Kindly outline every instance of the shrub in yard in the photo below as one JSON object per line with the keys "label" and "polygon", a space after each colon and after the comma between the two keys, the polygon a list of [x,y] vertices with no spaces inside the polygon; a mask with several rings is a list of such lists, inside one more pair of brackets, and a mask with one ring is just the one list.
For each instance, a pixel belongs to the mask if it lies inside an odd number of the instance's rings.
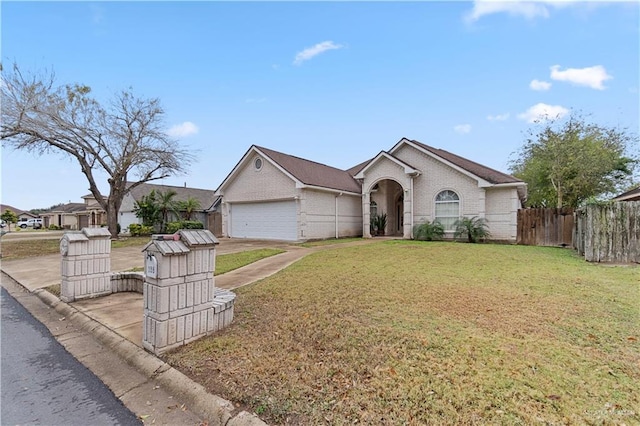
{"label": "shrub in yard", "polygon": [[172,234],[176,232],[181,229],[204,229],[204,225],[198,221],[180,221],[176,222],[171,222],[167,224],[167,233]]}
{"label": "shrub in yard", "polygon": [[152,234],[153,232],[153,227],[139,224],[132,224],[130,225],[129,226],[129,231],[131,236],[147,236]]}
{"label": "shrub in yard", "polygon": [[469,243],[473,243],[490,238],[490,233],[485,219],[475,216],[471,218],[465,217],[457,220],[454,224],[455,228],[454,236],[455,240],[459,238],[466,239]]}
{"label": "shrub in yard", "polygon": [[52,224],[48,226],[48,229],[51,230],[61,230],[62,228],[54,224]]}
{"label": "shrub in yard", "polygon": [[414,237],[416,240],[429,241],[440,240],[444,237],[445,231],[444,227],[439,221],[427,222],[420,224],[414,226]]}

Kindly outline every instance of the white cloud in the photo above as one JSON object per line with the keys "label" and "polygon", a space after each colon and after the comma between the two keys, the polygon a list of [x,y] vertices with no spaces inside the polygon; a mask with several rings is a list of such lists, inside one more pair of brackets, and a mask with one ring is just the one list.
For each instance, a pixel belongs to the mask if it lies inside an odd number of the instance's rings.
{"label": "white cloud", "polygon": [[196,134],[198,133],[199,129],[194,123],[188,121],[177,125],[172,126],[167,132],[171,137],[181,138]]}
{"label": "white cloud", "polygon": [[461,125],[457,125],[453,128],[456,133],[463,134],[467,134],[471,132],[471,125],[467,124],[459,124]]}
{"label": "white cloud", "polygon": [[505,114],[501,114],[493,115],[495,116],[489,115],[487,116],[487,120],[492,121],[505,121],[509,118],[510,114],[508,113],[503,113]]}
{"label": "white cloud", "polygon": [[474,22],[487,15],[504,12],[514,16],[523,16],[528,19],[533,19],[537,17],[543,17],[545,18],[549,16],[548,8],[541,2],[526,2],[503,1],[481,0],[476,0],[471,11],[466,14],[465,19],[468,22]]}
{"label": "white cloud", "polygon": [[539,91],[546,91],[550,89],[552,85],[553,84],[548,82],[535,79],[530,82],[529,86],[532,90]]}
{"label": "white cloud", "polygon": [[533,123],[537,121],[542,121],[551,120],[562,117],[569,113],[569,109],[566,108],[559,105],[550,105],[542,103],[537,103],[539,104],[534,105],[524,112],[518,115],[518,118],[525,120],[530,123]]}
{"label": "white cloud", "polygon": [[526,19],[532,20],[539,17],[547,19],[550,15],[550,10],[554,8],[560,8],[572,5],[580,5],[585,6],[588,2],[577,0],[539,0],[533,1],[475,0],[471,11],[467,12],[464,18],[466,22],[471,23],[477,21],[484,16],[499,13],[506,13],[512,16],[520,16]]}
{"label": "white cloud", "polygon": [[340,49],[344,47],[342,45],[336,44],[331,41],[324,41],[313,46],[305,49],[297,53],[295,58],[293,62],[294,65],[301,65],[305,61],[309,60],[318,55],[329,50]]}
{"label": "white cloud", "polygon": [[568,68],[565,70],[560,70],[560,65],[555,65],[550,67],[551,71],[550,79],[564,81],[580,86],[586,86],[594,89],[601,90],[605,90],[604,81],[614,78],[608,74],[603,66],[599,65],[582,68]]}

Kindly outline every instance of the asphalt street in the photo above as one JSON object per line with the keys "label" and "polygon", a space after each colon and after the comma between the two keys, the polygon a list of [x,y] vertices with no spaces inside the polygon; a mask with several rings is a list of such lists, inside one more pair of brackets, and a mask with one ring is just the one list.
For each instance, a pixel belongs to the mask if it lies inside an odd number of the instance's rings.
{"label": "asphalt street", "polygon": [[1,395],[0,425],[32,424],[37,425],[141,425],[140,420],[120,402],[110,390],[91,372],[64,349],[49,332],[46,327],[39,322],[2,287],[1,292]]}

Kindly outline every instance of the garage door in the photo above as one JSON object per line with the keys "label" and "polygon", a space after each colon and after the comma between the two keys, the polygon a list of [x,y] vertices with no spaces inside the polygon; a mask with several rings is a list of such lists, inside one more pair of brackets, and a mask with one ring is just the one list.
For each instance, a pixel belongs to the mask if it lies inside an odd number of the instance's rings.
{"label": "garage door", "polygon": [[288,201],[256,203],[240,204],[232,204],[230,212],[231,237],[238,238],[272,239],[275,240],[297,240],[297,217],[296,200]]}

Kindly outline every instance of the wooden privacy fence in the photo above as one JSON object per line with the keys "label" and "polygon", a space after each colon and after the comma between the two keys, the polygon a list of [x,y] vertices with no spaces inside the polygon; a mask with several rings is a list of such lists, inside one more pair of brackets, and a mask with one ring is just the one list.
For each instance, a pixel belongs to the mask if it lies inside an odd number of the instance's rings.
{"label": "wooden privacy fence", "polygon": [[574,238],[574,246],[587,261],[594,262],[640,263],[640,200],[630,202],[618,202],[606,205],[589,205],[576,213],[577,220]]}
{"label": "wooden privacy fence", "polygon": [[517,236],[516,243],[522,245],[551,246],[571,247],[574,224],[574,210],[571,208],[530,208],[528,209],[519,209],[517,215]]}

